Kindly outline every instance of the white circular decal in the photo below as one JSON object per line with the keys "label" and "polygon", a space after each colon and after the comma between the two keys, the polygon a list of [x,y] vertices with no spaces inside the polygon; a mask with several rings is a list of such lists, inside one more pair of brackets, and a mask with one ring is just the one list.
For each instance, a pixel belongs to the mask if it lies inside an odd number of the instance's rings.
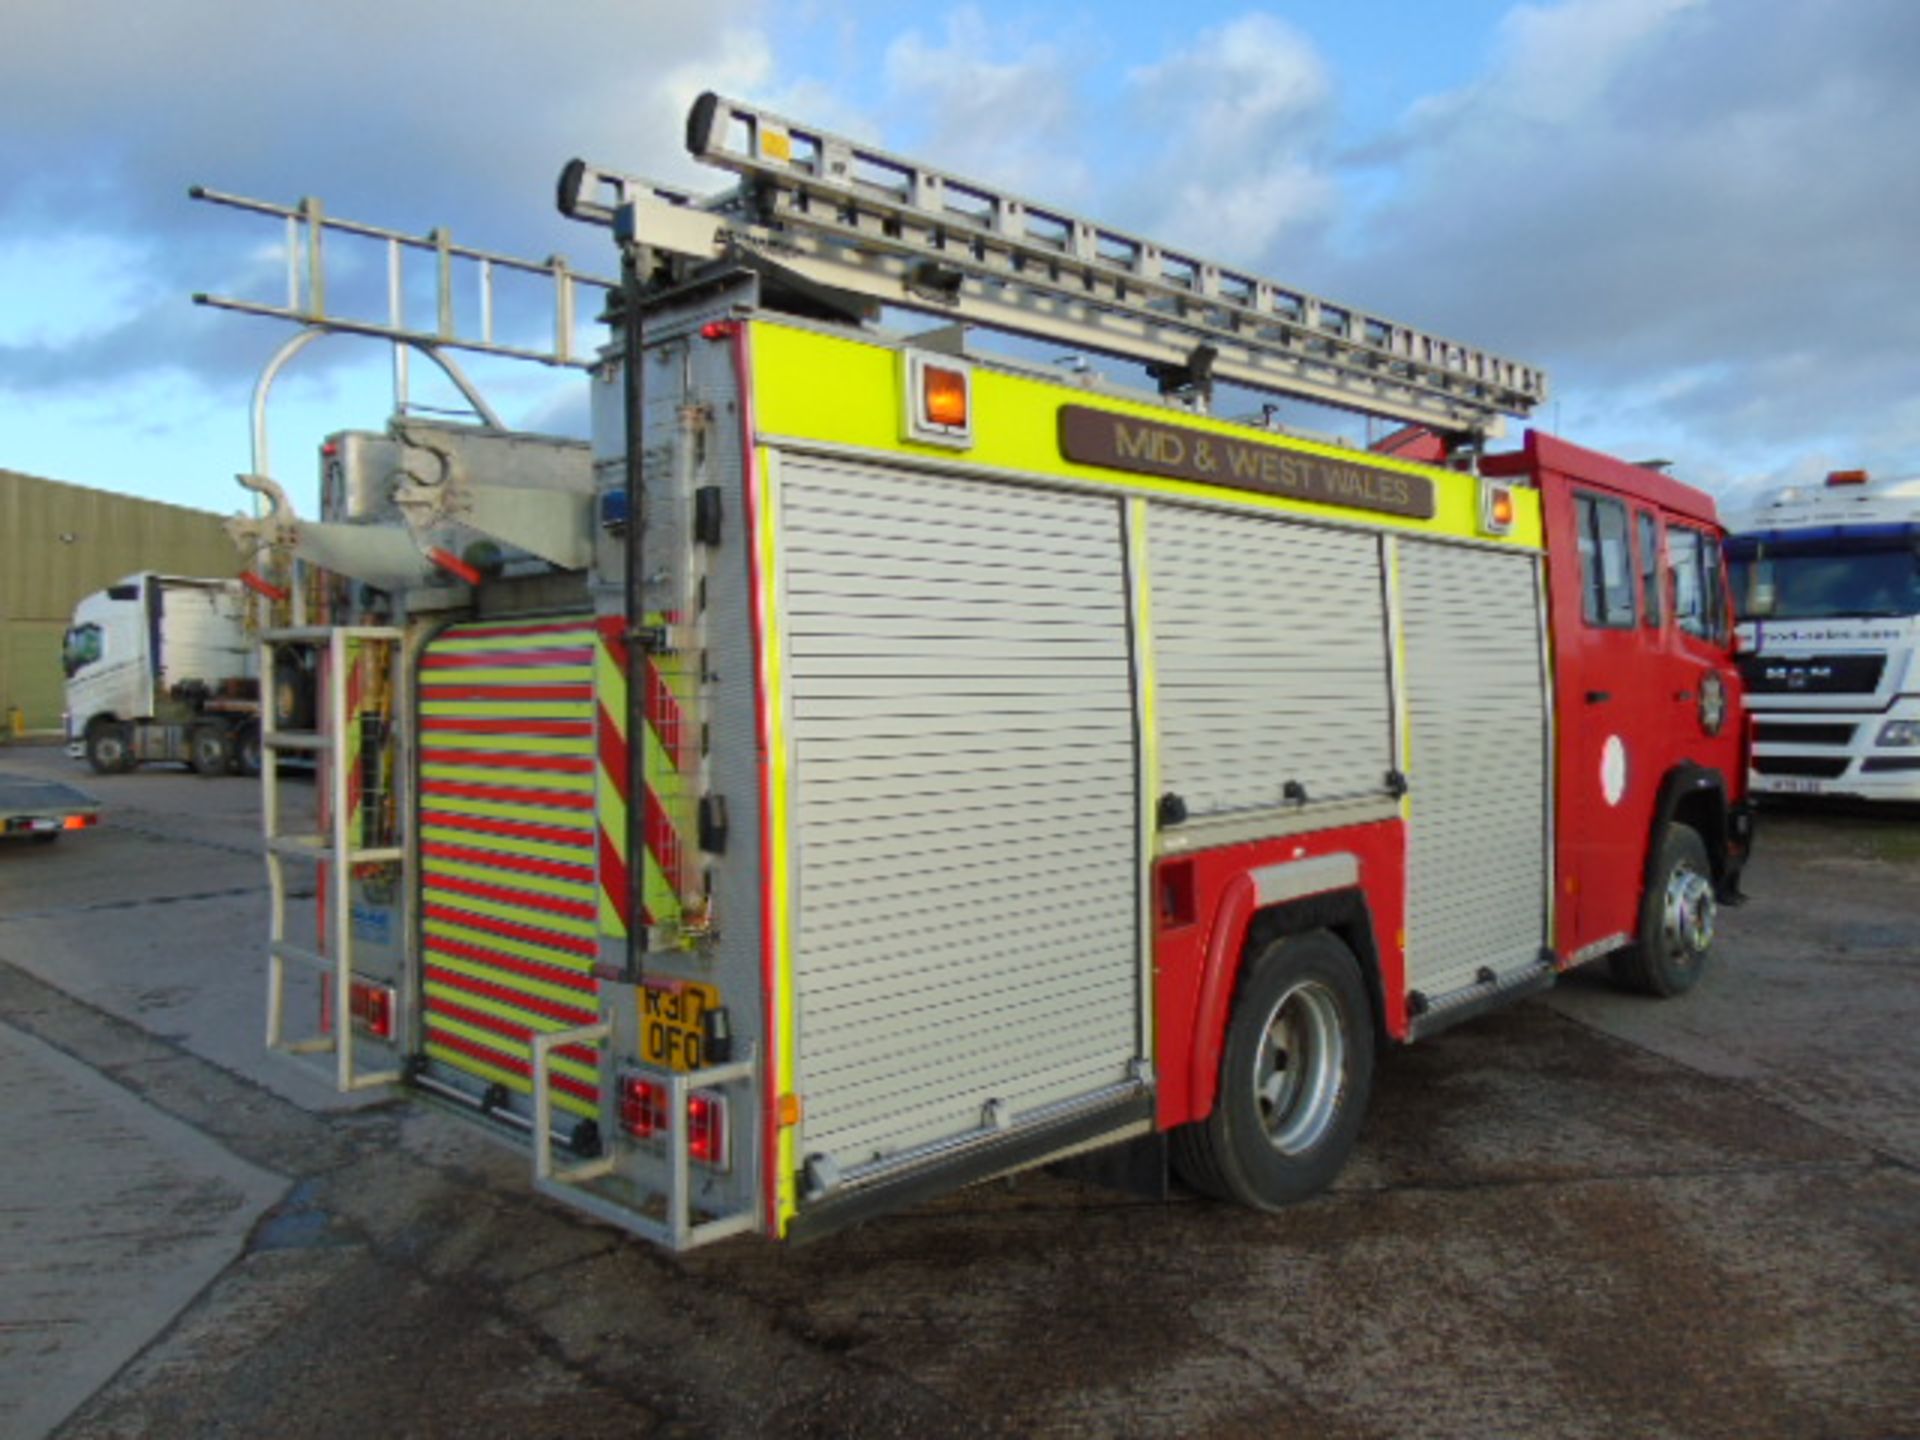
{"label": "white circular decal", "polygon": [[1609,806],[1617,806],[1623,796],[1626,784],[1627,758],[1623,741],[1616,735],[1608,737],[1603,746],[1601,755],[1600,778],[1604,799]]}

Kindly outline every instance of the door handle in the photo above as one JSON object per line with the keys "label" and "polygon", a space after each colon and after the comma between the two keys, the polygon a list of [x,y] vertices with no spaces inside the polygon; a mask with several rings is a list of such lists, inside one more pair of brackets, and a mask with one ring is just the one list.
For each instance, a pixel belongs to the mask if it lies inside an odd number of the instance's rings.
{"label": "door handle", "polygon": [[1610,700],[1610,692],[1602,690],[1588,690],[1585,695],[1585,699],[1588,704],[1595,704],[1604,703]]}

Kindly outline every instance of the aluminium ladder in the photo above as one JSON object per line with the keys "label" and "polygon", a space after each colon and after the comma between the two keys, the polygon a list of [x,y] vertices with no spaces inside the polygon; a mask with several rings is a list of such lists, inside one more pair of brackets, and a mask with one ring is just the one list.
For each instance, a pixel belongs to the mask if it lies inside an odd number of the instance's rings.
{"label": "aluminium ladder", "polygon": [[[368,831],[378,826],[378,816],[367,802],[366,761],[361,703],[349,681],[375,665],[379,684],[388,687],[389,713],[396,718],[407,714],[402,630],[377,626],[296,626],[261,631],[261,672],[271,690],[278,651],[306,649],[320,661],[324,695],[314,732],[278,729],[276,695],[261,706],[262,818],[270,891],[267,1039],[268,1050],[295,1056],[333,1053],[336,1088],[343,1093],[391,1084],[403,1078],[398,1068],[363,1071],[356,1066],[352,881],[355,867],[376,864],[399,866],[400,894],[411,895],[409,849],[403,832],[384,837],[387,843],[367,844]],[[280,764],[287,753],[312,756],[324,785],[322,829],[307,833],[281,832]],[[321,878],[325,937],[321,949],[309,949],[287,940],[288,861],[317,865]],[[289,1039],[285,1014],[287,966],[290,962],[320,971],[331,990],[322,1012],[332,1018],[313,1033]],[[390,726],[377,740],[393,758],[396,783],[403,771],[401,739]],[[405,1048],[397,1002],[387,1018],[395,1049]]]}
{"label": "aluminium ladder", "polygon": [[1492,433],[1502,415],[1526,415],[1548,396],[1544,371],[1287,286],[793,122],[759,108],[708,93],[695,104],[688,123],[687,146],[695,158],[741,176],[733,189],[705,198],[574,160],[560,178],[559,205],[568,217],[613,226],[623,242],[700,262],[733,258],[771,266],[872,303],[939,315],[1148,364],[1166,389],[1182,387],[1204,399],[1214,378],[1452,432]]}

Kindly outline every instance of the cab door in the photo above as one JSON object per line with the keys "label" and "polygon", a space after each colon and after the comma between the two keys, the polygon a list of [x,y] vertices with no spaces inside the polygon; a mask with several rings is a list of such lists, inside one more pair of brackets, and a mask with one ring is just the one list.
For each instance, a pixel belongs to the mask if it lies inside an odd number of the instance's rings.
{"label": "cab door", "polygon": [[1557,681],[1557,714],[1562,733],[1556,789],[1558,820],[1557,948],[1563,956],[1601,954],[1632,937],[1639,902],[1645,841],[1666,756],[1660,743],[1668,686],[1663,664],[1659,585],[1658,522],[1646,510],[1619,494],[1550,474],[1542,476],[1550,552],[1556,557],[1550,583]]}
{"label": "cab door", "polygon": [[1738,706],[1738,680],[1729,662],[1730,604],[1719,532],[1671,515],[1666,517],[1664,551],[1669,579],[1666,588],[1671,611],[1667,648],[1667,731],[1672,764],[1688,764],[1718,771],[1726,782],[1729,800],[1739,792],[1739,727],[1732,721]]}

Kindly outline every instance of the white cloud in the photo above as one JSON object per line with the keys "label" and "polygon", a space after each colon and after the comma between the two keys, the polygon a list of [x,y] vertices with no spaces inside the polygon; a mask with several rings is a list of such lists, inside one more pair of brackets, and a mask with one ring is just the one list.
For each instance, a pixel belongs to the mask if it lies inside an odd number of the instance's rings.
{"label": "white cloud", "polygon": [[1256,268],[1283,238],[1296,238],[1328,222],[1338,206],[1338,187],[1323,158],[1334,98],[1333,82],[1318,51],[1300,31],[1268,14],[1254,12],[1200,33],[1189,46],[1130,72],[1127,101],[1154,144],[1154,155],[1128,193],[1154,237],[1185,243],[1208,259]]}
{"label": "white cloud", "polygon": [[[1469,87],[1413,106],[1399,132],[1366,157],[1391,169],[1399,182],[1392,198],[1349,223],[1358,244],[1332,260],[1345,290],[1410,319],[1548,366],[1561,394],[1598,413],[1603,430],[1579,437],[1609,445],[1608,411],[1622,432],[1662,434],[1685,468],[1743,475],[1791,469],[1801,454],[1861,446],[1863,464],[1915,468],[1915,427],[1887,417],[1905,413],[1920,348],[1920,171],[1909,154],[1920,120],[1911,60],[1920,53],[1920,6],[1897,0],[1572,0],[1513,11],[1490,69]],[[1662,394],[1655,377],[1688,377]]]}

